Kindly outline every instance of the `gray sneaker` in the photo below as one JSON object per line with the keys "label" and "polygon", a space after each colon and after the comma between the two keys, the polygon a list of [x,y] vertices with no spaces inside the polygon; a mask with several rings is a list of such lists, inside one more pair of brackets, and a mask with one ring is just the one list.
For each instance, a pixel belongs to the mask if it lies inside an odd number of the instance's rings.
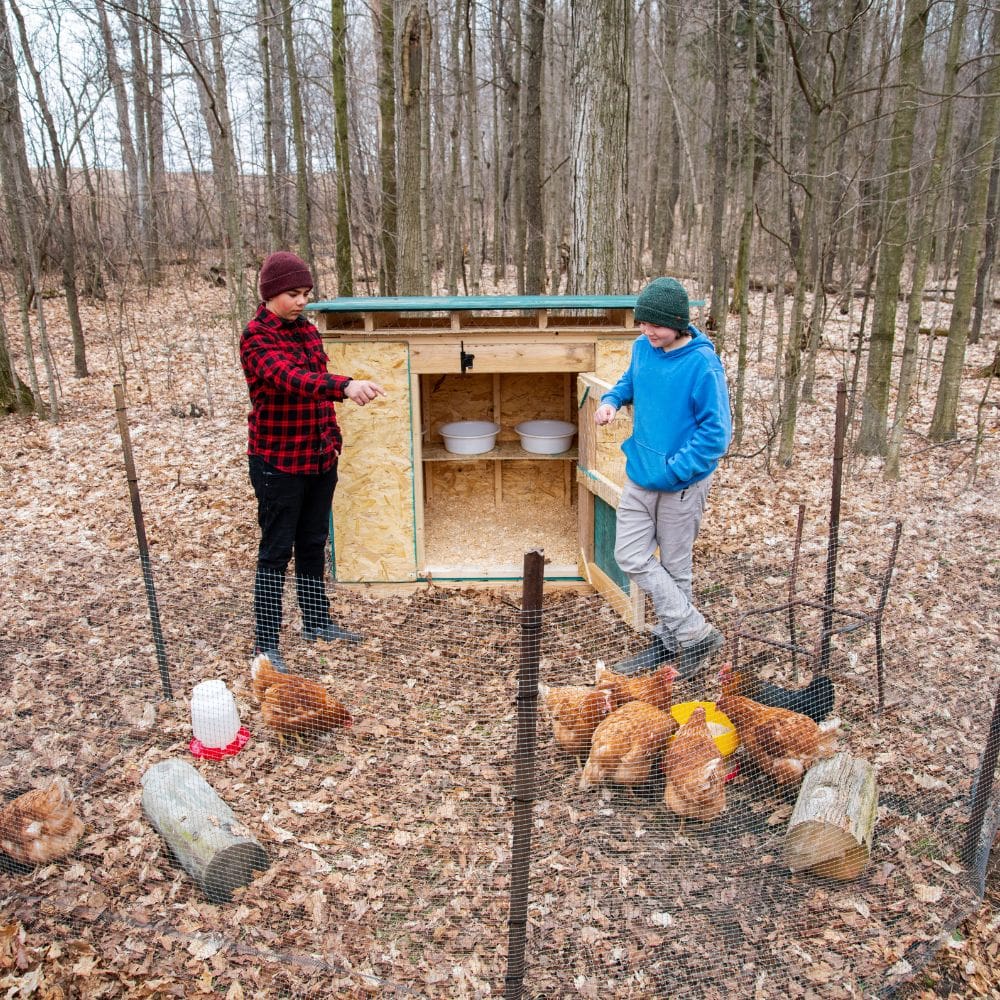
{"label": "gray sneaker", "polygon": [[664,663],[673,661],[677,656],[677,649],[672,639],[664,639],[657,635],[653,635],[648,645],[633,655],[619,662],[612,665],[611,669],[620,675],[629,676],[652,671]]}
{"label": "gray sneaker", "polygon": [[679,679],[687,681],[694,678],[706,667],[711,656],[724,647],[725,639],[721,632],[710,624],[706,624],[706,630],[703,635],[687,643],[680,643],[678,662]]}
{"label": "gray sneaker", "polygon": [[303,627],[302,634],[306,642],[313,642],[318,640],[329,642],[341,640],[350,643],[360,643],[365,638],[362,634],[345,629],[331,621],[318,626]]}

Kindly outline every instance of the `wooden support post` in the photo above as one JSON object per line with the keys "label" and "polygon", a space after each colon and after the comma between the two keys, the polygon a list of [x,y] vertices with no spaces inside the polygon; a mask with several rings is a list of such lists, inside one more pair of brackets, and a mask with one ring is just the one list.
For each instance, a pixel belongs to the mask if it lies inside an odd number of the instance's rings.
{"label": "wooden support post", "polygon": [[230,901],[233,889],[250,883],[253,871],[265,871],[271,863],[263,848],[237,819],[231,810],[191,764],[182,760],[168,759],[150,767],[142,777],[142,808],[150,822],[167,843],[181,865],[214,903]]}
{"label": "wooden support post", "polygon": [[877,814],[878,794],[874,770],[870,763],[842,752],[815,765],[805,775],[785,836],[784,853],[791,872],[809,870],[818,875],[840,880],[850,880],[859,876],[868,863]]}
{"label": "wooden support post", "polygon": [[505,1000],[521,1000],[524,986],[527,916],[533,804],[535,796],[535,764],[537,711],[544,567],[544,553],[535,548],[524,555],[521,624],[521,647],[517,703],[518,708],[515,759],[513,836],[510,889],[509,935],[507,969],[505,980]]}
{"label": "wooden support post", "polygon": [[[501,375],[495,372],[492,379],[493,399],[493,419],[495,423],[502,426],[501,416],[502,406]],[[502,462],[496,461],[494,465],[494,498],[496,510],[501,510],[503,503],[503,491]]]}

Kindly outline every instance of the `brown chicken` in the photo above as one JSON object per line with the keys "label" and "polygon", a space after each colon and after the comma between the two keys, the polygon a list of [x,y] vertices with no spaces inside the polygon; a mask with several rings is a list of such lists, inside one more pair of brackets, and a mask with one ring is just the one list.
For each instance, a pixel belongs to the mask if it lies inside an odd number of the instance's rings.
{"label": "brown chicken", "polygon": [[817,722],[821,722],[831,714],[834,706],[835,694],[833,682],[829,677],[816,675],[805,688],[789,689],[762,679],[751,664],[743,669],[736,669],[728,663],[721,668],[719,674],[723,689],[727,693],[740,695],[764,705],[785,708],[808,716]]}
{"label": "brown chicken", "polygon": [[43,864],[65,856],[73,851],[84,829],[84,824],[75,812],[69,787],[63,779],[57,777],[47,788],[29,790],[0,808],[0,849],[16,861],[26,864]]}
{"label": "brown chicken", "polygon": [[683,819],[690,818],[707,822],[715,818],[724,810],[726,802],[725,789],[726,771],[722,755],[712,737],[707,724],[705,709],[698,706],[679,729],[667,749],[664,759],[666,779],[664,802],[672,811]]}
{"label": "brown chicken", "polygon": [[783,708],[762,705],[742,696],[727,693],[725,688],[716,706],[734,723],[747,757],[764,773],[770,776],[780,785],[793,784],[800,781],[809,767],[818,760],[834,755],[840,720],[835,718],[817,723],[807,716]]}
{"label": "brown chicken", "polygon": [[282,738],[287,735],[302,736],[327,732],[337,727],[351,727],[353,719],[349,711],[319,684],[302,676],[277,672],[273,667],[268,657],[263,653],[256,656],[251,665],[253,693],[260,703],[263,721]]}
{"label": "brown chicken", "polygon": [[671,704],[673,682],[679,675],[678,671],[672,666],[668,664],[662,666],[654,672],[638,676],[624,676],[606,667],[602,661],[597,661],[594,684],[600,689],[606,689],[612,692],[612,708],[616,709],[631,701],[639,701],[664,711],[669,711]]}
{"label": "brown chicken", "polygon": [[582,754],[589,749],[594,731],[602,720],[612,712],[612,696],[610,691],[584,686],[569,686],[551,687],[540,682],[537,688],[545,710],[552,724],[554,738],[561,748],[573,754]]}
{"label": "brown chicken", "polygon": [[639,701],[630,701],[612,713],[599,724],[593,735],[589,757],[580,779],[580,789],[586,789],[607,780],[630,786],[642,785],[648,781],[654,764],[659,762],[670,738],[677,729],[677,723],[669,713]]}

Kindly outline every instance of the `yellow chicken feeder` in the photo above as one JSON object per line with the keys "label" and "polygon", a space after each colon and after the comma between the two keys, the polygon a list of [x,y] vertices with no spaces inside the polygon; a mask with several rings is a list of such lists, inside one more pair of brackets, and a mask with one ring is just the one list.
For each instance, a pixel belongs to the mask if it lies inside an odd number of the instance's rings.
{"label": "yellow chicken feeder", "polygon": [[717,709],[714,702],[706,701],[692,701],[672,705],[670,712],[679,725],[683,725],[697,708],[701,707],[705,709],[706,722],[716,744],[723,757],[731,755],[739,745],[739,737],[734,725],[727,716]]}

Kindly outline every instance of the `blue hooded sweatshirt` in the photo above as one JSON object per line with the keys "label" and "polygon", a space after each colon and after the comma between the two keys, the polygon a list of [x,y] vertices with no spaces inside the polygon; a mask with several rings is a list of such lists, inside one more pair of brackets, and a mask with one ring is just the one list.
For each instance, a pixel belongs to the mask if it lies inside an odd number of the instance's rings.
{"label": "blue hooded sweatshirt", "polygon": [[709,338],[692,325],[688,326],[691,341],[670,351],[653,347],[644,335],[634,342],[629,367],[613,388],[601,397],[601,403],[609,403],[619,409],[624,405],[633,404],[633,433],[621,446],[626,458],[626,474],[636,485],[649,490],[677,493],[705,478],[714,471],[729,445],[732,431],[729,396],[723,367]]}

